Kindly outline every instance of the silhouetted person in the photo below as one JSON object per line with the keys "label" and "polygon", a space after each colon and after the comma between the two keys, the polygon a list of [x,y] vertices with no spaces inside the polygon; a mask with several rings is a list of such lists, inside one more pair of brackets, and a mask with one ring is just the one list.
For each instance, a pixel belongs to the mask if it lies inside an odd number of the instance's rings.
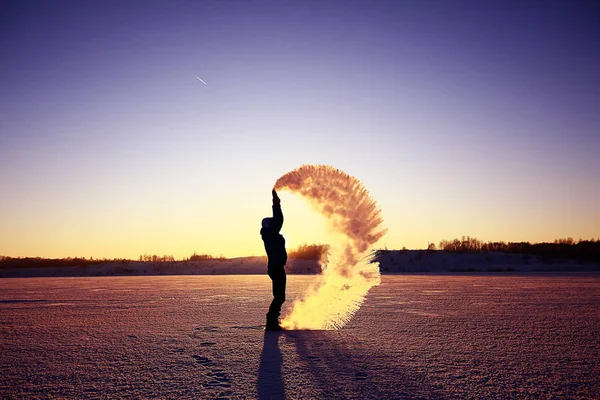
{"label": "silhouetted person", "polygon": [[282,227],[283,221],[283,216],[280,204],[280,200],[275,190],[272,190],[273,202],[273,217],[263,219],[260,233],[264,244],[268,259],[268,274],[272,281],[273,298],[266,317],[266,330],[281,330],[279,323],[279,318],[281,307],[285,300],[286,280],[286,274],[284,267],[287,261],[287,255],[284,237],[279,233]]}

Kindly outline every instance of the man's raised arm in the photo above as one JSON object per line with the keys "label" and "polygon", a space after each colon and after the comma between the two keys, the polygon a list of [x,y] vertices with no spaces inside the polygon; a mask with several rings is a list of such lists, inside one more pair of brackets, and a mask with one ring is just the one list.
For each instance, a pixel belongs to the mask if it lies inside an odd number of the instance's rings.
{"label": "man's raised arm", "polygon": [[273,202],[273,216],[270,228],[278,233],[281,229],[283,224],[283,214],[281,209],[280,200],[275,190],[272,190]]}

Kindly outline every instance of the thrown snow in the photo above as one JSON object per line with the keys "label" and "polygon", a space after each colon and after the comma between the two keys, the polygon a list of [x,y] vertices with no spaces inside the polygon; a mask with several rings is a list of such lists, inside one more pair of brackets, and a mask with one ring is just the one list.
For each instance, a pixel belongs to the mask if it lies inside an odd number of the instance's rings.
{"label": "thrown snow", "polygon": [[[200,276],[0,279],[0,398],[122,398],[325,399],[506,398],[595,398],[600,392],[600,278],[596,275],[557,276],[383,276],[381,285],[372,289],[362,307],[345,328],[337,331],[294,331],[279,333],[262,331],[262,324],[270,299],[270,282],[266,276]],[[289,276],[288,300],[299,297],[314,277]]]}

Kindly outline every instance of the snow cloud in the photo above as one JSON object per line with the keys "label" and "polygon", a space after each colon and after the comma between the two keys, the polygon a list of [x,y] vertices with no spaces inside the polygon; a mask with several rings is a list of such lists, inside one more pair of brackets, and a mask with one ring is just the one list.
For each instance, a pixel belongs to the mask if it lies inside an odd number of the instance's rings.
{"label": "snow cloud", "polygon": [[324,263],[323,271],[316,285],[310,288],[303,298],[294,303],[291,313],[285,317],[281,323],[286,329],[338,329],[345,325],[360,307],[370,289],[380,283],[379,265],[368,263],[368,252],[377,241],[385,234],[386,230],[381,228],[382,223],[381,212],[360,181],[338,169],[324,165],[304,165],[278,178],[274,190],[288,190],[299,195],[306,200],[320,213],[326,217],[331,228],[343,238],[340,246],[332,245],[332,252]]}

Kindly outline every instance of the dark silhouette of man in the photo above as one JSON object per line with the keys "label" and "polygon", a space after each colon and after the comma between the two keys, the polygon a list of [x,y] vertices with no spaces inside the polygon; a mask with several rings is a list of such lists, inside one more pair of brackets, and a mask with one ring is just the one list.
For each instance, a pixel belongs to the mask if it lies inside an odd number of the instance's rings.
{"label": "dark silhouette of man", "polygon": [[272,207],[273,211],[273,217],[267,217],[262,220],[262,226],[260,233],[264,244],[268,259],[268,274],[272,281],[273,298],[266,317],[266,330],[281,330],[279,323],[279,317],[282,305],[285,301],[286,279],[286,274],[284,267],[287,261],[287,255],[284,237],[279,233],[283,224],[283,216],[279,198],[275,190],[272,190],[273,203]]}

